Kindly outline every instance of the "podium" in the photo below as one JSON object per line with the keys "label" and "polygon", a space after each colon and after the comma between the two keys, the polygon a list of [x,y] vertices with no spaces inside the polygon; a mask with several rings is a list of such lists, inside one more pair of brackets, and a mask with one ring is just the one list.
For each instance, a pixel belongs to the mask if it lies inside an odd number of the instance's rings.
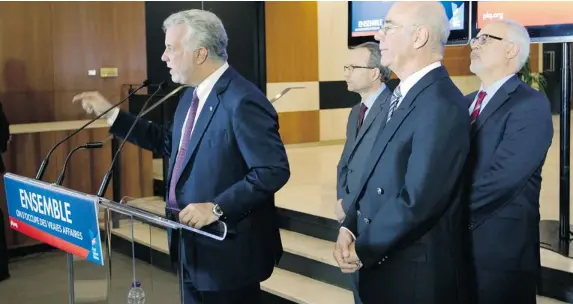
{"label": "podium", "polygon": [[[175,246],[179,251],[173,264],[177,268],[176,277],[153,266],[152,248],[169,255],[169,240],[178,241],[180,245],[187,234],[197,234],[219,241],[224,240],[227,235],[227,228],[225,222],[216,222],[204,229],[195,229],[178,222],[134,207],[126,204],[127,199],[117,202],[34,179],[9,173],[4,175],[9,224],[12,229],[48,244],[66,253],[66,262],[68,281],[68,303],[126,303],[128,293],[133,282],[139,281],[146,294],[146,302],[184,303],[183,284],[183,265],[179,261],[182,246]],[[149,257],[145,263],[135,259],[136,246],[149,250]],[[127,240],[131,248],[119,248],[112,243],[113,239],[118,237]],[[131,252],[131,256],[123,254],[115,254],[119,251]],[[170,238],[166,237],[169,231]]]}

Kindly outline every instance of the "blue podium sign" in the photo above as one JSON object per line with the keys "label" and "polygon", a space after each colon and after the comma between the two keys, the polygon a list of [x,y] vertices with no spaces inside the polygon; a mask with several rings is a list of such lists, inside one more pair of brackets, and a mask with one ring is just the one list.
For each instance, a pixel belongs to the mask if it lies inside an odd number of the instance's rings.
{"label": "blue podium sign", "polygon": [[11,229],[18,231],[33,238],[99,265],[103,265],[102,251],[98,218],[98,205],[99,199],[95,196],[80,193],[66,188],[29,178],[7,173],[4,178],[10,225]]}

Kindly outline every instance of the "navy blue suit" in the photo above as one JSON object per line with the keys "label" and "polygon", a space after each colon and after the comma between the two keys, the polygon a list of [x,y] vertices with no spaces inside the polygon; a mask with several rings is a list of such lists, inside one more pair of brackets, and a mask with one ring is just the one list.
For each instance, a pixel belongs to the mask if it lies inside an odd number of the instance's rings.
{"label": "navy blue suit", "polygon": [[[202,292],[230,291],[256,285],[269,277],[282,254],[282,246],[276,218],[274,195],[290,178],[289,164],[284,146],[279,135],[278,116],[273,106],[258,88],[238,74],[233,68],[229,67],[214,86],[204,105],[195,125],[188,150],[184,168],[176,188],[176,199],[181,209],[190,203],[213,202],[220,205],[224,214],[224,220],[233,232],[226,240],[220,242],[198,235],[185,233],[181,260],[184,265],[186,286],[189,293],[195,289]],[[172,128],[167,129],[140,119],[128,141],[158,154],[170,156],[169,173],[170,177],[182,132],[182,127],[192,100],[193,90],[188,88],[177,107]],[[134,120],[134,116],[121,112],[109,132],[120,136],[124,135]],[[171,256],[177,256],[177,238],[170,237]],[[170,183],[170,178],[166,181],[166,188]]]}
{"label": "navy blue suit", "polygon": [[[476,274],[479,303],[536,303],[536,284],[540,269],[539,244],[539,200],[541,184],[541,171],[548,150],[552,142],[553,126],[549,101],[545,96],[519,80],[516,75],[507,80],[493,96],[478,117],[471,130],[471,151],[469,159],[472,181],[470,194],[471,238],[472,244],[473,264]],[[467,96],[467,107],[471,106],[477,91]]]}
{"label": "navy blue suit", "polygon": [[467,226],[462,223],[462,181],[461,176],[469,151],[469,141],[470,123],[463,95],[450,79],[444,66],[433,69],[420,79],[406,94],[392,117],[380,130],[365,168],[360,189],[352,199],[353,212],[348,212],[342,226],[352,231],[357,238],[355,244],[357,255],[364,265],[359,271],[359,296],[364,304],[417,304],[449,304],[460,303],[458,292],[460,287],[457,279],[462,265],[461,233]]}

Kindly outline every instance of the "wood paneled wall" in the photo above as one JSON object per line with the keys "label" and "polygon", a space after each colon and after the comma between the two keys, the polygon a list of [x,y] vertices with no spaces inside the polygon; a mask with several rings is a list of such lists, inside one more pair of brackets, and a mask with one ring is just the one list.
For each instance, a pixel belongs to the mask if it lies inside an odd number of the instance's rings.
{"label": "wood paneled wall", "polygon": [[[20,124],[52,122],[65,122],[91,118],[77,105],[71,105],[72,96],[84,91],[99,91],[112,102],[117,102],[126,92],[130,84],[138,85],[147,77],[146,65],[145,2],[0,2],[0,101],[12,126],[18,128]],[[8,151],[3,157],[9,172],[34,177],[42,159],[51,147],[71,131],[59,131],[41,132],[42,125],[36,125],[34,130],[14,135]],[[95,194],[111,160],[111,146],[108,142],[103,149],[91,151],[77,151],[71,160],[64,185],[75,190]],[[135,197],[152,195],[152,154],[127,143],[121,155],[121,196],[131,196]],[[108,128],[104,123],[100,128],[83,131],[67,143],[57,149],[52,158],[44,179],[54,182],[69,148],[89,141],[106,139]],[[36,242],[9,230],[9,247],[15,247]],[[100,78],[100,68],[118,68],[118,78]],[[4,194],[0,200],[0,208],[5,208]],[[88,70],[96,70],[96,76],[88,76]],[[106,196],[111,198],[111,184]]]}
{"label": "wood paneled wall", "polygon": [[[265,3],[266,10],[267,94],[271,97],[287,86],[300,86],[306,88],[299,91],[292,91],[274,105],[280,116],[281,134],[285,143],[297,143],[315,141],[336,140],[345,139],[346,124],[350,110],[348,105],[360,101],[356,94],[347,93],[343,73],[343,67],[347,59],[348,11],[348,3],[343,1],[298,2],[281,1]],[[479,88],[480,82],[469,70],[470,60],[470,46],[448,46],[445,53],[444,64],[453,80],[463,93],[468,93]],[[538,72],[541,46],[537,44],[531,44],[531,72]],[[315,118],[319,119],[318,124],[309,120]],[[297,134],[303,130],[305,134]]]}
{"label": "wood paneled wall", "polygon": [[[279,113],[280,134],[285,144],[311,142],[319,141],[319,117],[318,88],[316,84],[318,80],[318,23],[317,2],[280,1],[282,2],[265,2],[266,61],[267,71],[267,95],[273,96],[286,87],[305,87],[305,89],[296,92],[292,91],[276,102],[275,107]],[[302,103],[295,101],[301,98],[308,102]],[[298,105],[293,107],[294,102]]]}
{"label": "wood paneled wall", "polygon": [[[76,120],[88,118],[81,108],[71,105],[71,98],[77,93],[88,90],[98,90],[112,100],[119,100],[123,84],[137,84],[146,79],[145,24],[144,2],[0,2],[0,94],[0,99],[12,124],[24,123]],[[115,78],[101,78],[98,73],[101,67],[115,67],[119,69],[119,76]],[[88,70],[96,70],[98,74],[94,76],[88,76]]]}

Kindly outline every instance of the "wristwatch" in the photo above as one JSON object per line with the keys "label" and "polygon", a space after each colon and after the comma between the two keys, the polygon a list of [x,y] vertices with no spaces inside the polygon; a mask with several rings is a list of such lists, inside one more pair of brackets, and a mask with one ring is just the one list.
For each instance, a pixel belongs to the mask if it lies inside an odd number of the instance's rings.
{"label": "wristwatch", "polygon": [[220,207],[219,205],[215,204],[212,211],[217,217],[221,217],[223,216],[223,212]]}

